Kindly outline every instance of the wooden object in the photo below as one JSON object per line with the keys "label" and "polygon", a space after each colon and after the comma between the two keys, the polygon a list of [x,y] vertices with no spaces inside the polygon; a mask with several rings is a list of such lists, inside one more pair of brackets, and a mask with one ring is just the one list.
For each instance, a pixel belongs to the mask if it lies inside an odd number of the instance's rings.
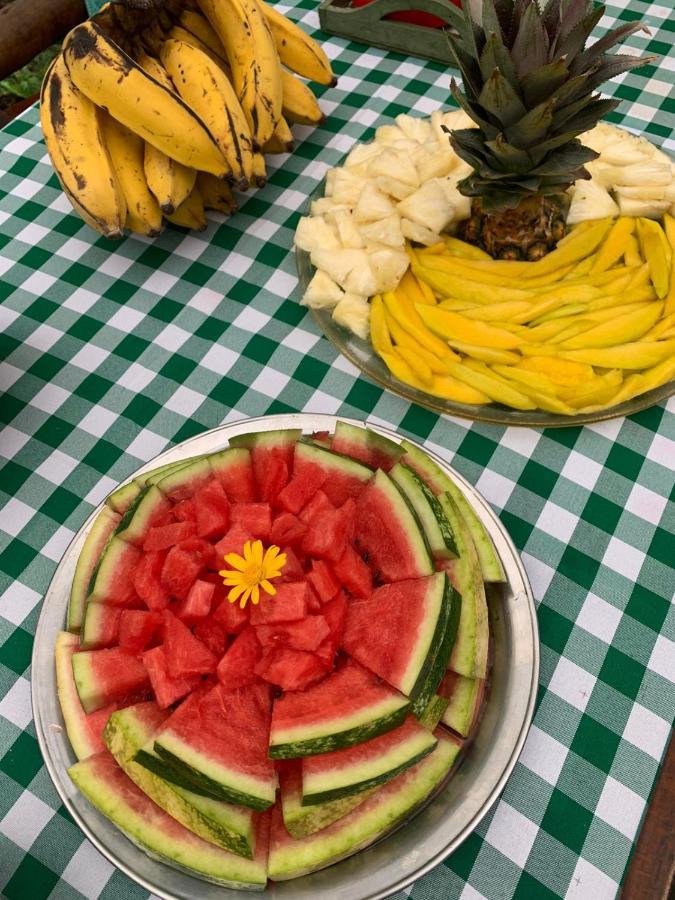
{"label": "wooden object", "polygon": [[88,17],[84,0],[16,0],[0,9],[0,78],[4,78],[29,62],[40,52],[53,43],[61,40],[70,29]]}

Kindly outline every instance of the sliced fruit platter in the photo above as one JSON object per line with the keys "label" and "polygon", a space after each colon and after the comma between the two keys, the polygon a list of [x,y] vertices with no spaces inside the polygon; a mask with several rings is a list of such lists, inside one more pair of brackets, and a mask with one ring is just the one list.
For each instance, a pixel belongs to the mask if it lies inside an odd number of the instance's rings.
{"label": "sliced fruit platter", "polygon": [[[497,552],[489,529],[456,479],[418,446],[349,422],[332,420],[330,430],[287,428],[235,433],[227,445],[152,468],[113,492],[89,526],[69,569],[67,612],[50,613],[54,628],[58,704],[70,745],[68,775],[83,797],[125,836],[156,859],[225,887],[257,889],[319,870],[364,849],[407,819],[440,788],[476,736],[490,674],[491,643],[486,589],[497,591],[507,578],[502,555],[511,569],[510,552]],[[515,738],[521,742],[532,711],[535,672],[531,671]],[[524,655],[536,670],[532,646]],[[37,722],[44,703],[37,697]]]}
{"label": "sliced fruit platter", "polygon": [[593,93],[604,80],[651,62],[652,58],[606,52],[641,27],[639,22],[626,23],[587,47],[587,41],[604,9],[587,2],[568,4],[485,0],[478,20],[467,4],[462,12],[449,7],[455,30],[448,38],[453,59],[463,76],[463,91],[452,81],[452,96],[459,109],[439,109],[425,119],[403,114],[377,128],[372,142],[356,144],[340,166],[332,168],[295,232],[304,304],[314,309],[322,328],[357,365],[395,391],[435,409],[515,424],[567,424],[622,414],[675,392],[675,165],[668,155],[646,140],[601,120],[619,104]]}

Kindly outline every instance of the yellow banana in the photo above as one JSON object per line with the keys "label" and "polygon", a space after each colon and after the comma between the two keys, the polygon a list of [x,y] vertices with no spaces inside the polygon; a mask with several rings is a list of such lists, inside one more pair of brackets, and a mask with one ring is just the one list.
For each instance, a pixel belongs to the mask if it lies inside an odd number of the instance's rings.
{"label": "yellow banana", "polygon": [[225,50],[219,37],[206,18],[198,12],[188,9],[184,9],[181,14],[179,20],[180,26],[198,38],[208,49],[219,57],[225,60],[226,56]]}
{"label": "yellow banana", "polygon": [[321,124],[326,118],[320,108],[317,100],[310,88],[287,70],[282,69],[283,104],[282,109],[284,117],[291,122],[309,125]]}
{"label": "yellow banana", "polygon": [[262,7],[269,23],[276,44],[280,59],[284,66],[309,80],[326,85],[335,85],[337,81],[331,67],[329,60],[320,45],[297,25],[273,7],[261,1]]}
{"label": "yellow banana", "polygon": [[225,58],[217,54],[206,45],[196,34],[179,25],[175,25],[160,42],[160,47],[166,38],[180,40],[199,49],[207,55],[225,71],[229,75],[230,74],[229,67]]}
{"label": "yellow banana", "polygon": [[199,189],[195,186],[189,197],[171,214],[166,217],[171,223],[185,228],[195,230],[204,230],[207,224],[204,212],[204,204]]}
{"label": "yellow banana", "polygon": [[253,155],[253,162],[252,167],[253,181],[257,187],[261,188],[264,187],[267,182],[267,177],[265,161],[262,153],[256,150]]}
{"label": "yellow banana", "polygon": [[[171,213],[188,197],[194,186],[197,174],[194,169],[183,166],[150,144],[145,143],[144,152],[144,171],[148,186],[156,198],[163,212]],[[157,60],[145,53],[139,53],[136,60],[144,70],[167,88],[173,90],[173,86],[167,73]]]}
{"label": "yellow banana", "polygon": [[141,68],[92,21],[87,21],[75,27],[66,37],[63,50],[66,66],[75,85],[93,102],[107,109],[111,115],[149,143],[185,166],[209,172],[220,177],[228,173],[229,167],[213,137],[197,116],[178,95],[164,87]]}
{"label": "yellow banana", "polygon": [[46,74],[41,90],[40,118],[46,145],[56,173],[69,199],[79,214],[92,228],[109,237],[120,237],[123,233],[126,210],[125,200],[102,136],[96,106],[75,87],[68,73],[62,56],[58,56]]}
{"label": "yellow banana", "polygon": [[233,214],[239,208],[228,184],[222,179],[218,179],[207,173],[199,173],[197,180],[197,187],[202,198],[203,202],[205,208],[218,211],[227,215]]}
{"label": "yellow banana", "polygon": [[199,0],[202,11],[222,41],[232,73],[233,85],[249,125],[254,142],[261,147],[271,138],[282,111],[282,95],[281,68],[276,46],[265,16],[257,0]]}
{"label": "yellow banana", "polygon": [[265,153],[274,154],[281,154],[291,152],[294,148],[292,132],[285,119],[282,116],[279,120],[271,137],[265,144],[263,148]]}
{"label": "yellow banana", "polygon": [[180,95],[199,116],[213,136],[230,167],[232,178],[236,184],[245,189],[252,175],[253,153],[251,136],[247,122],[232,85],[220,67],[206,54],[193,45],[173,39],[167,39],[161,47],[161,60]]}
{"label": "yellow banana", "polygon": [[142,138],[104,112],[101,123],[103,137],[126,200],[127,212],[125,226],[133,232],[154,237],[162,231],[162,214],[157,201],[148,188],[144,173],[144,144]]}

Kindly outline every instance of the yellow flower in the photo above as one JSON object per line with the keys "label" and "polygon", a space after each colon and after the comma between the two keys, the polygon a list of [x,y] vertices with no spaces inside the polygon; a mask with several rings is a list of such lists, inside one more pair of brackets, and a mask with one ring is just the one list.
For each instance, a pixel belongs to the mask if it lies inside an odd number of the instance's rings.
{"label": "yellow flower", "polygon": [[280,552],[279,546],[273,545],[264,551],[262,541],[246,541],[243,550],[243,556],[232,552],[223,558],[232,568],[219,571],[225,585],[231,588],[228,595],[229,602],[234,603],[239,599],[241,608],[245,607],[249,597],[255,606],[260,602],[260,588],[272,597],[277,591],[270,579],[279,577],[286,562],[286,554]]}

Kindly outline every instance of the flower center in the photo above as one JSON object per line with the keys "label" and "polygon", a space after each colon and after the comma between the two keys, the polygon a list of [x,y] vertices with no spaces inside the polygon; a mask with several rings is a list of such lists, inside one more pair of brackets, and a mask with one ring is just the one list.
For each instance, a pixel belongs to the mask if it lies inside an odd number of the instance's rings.
{"label": "flower center", "polygon": [[231,568],[222,570],[218,573],[223,579],[224,585],[229,587],[228,600],[232,604],[239,599],[240,607],[244,608],[249,599],[256,606],[260,600],[260,590],[273,597],[277,592],[270,580],[280,576],[286,561],[286,554],[280,552],[279,547],[273,545],[265,550],[260,540],[247,541],[244,546],[242,555],[235,553],[227,554],[224,558]]}

